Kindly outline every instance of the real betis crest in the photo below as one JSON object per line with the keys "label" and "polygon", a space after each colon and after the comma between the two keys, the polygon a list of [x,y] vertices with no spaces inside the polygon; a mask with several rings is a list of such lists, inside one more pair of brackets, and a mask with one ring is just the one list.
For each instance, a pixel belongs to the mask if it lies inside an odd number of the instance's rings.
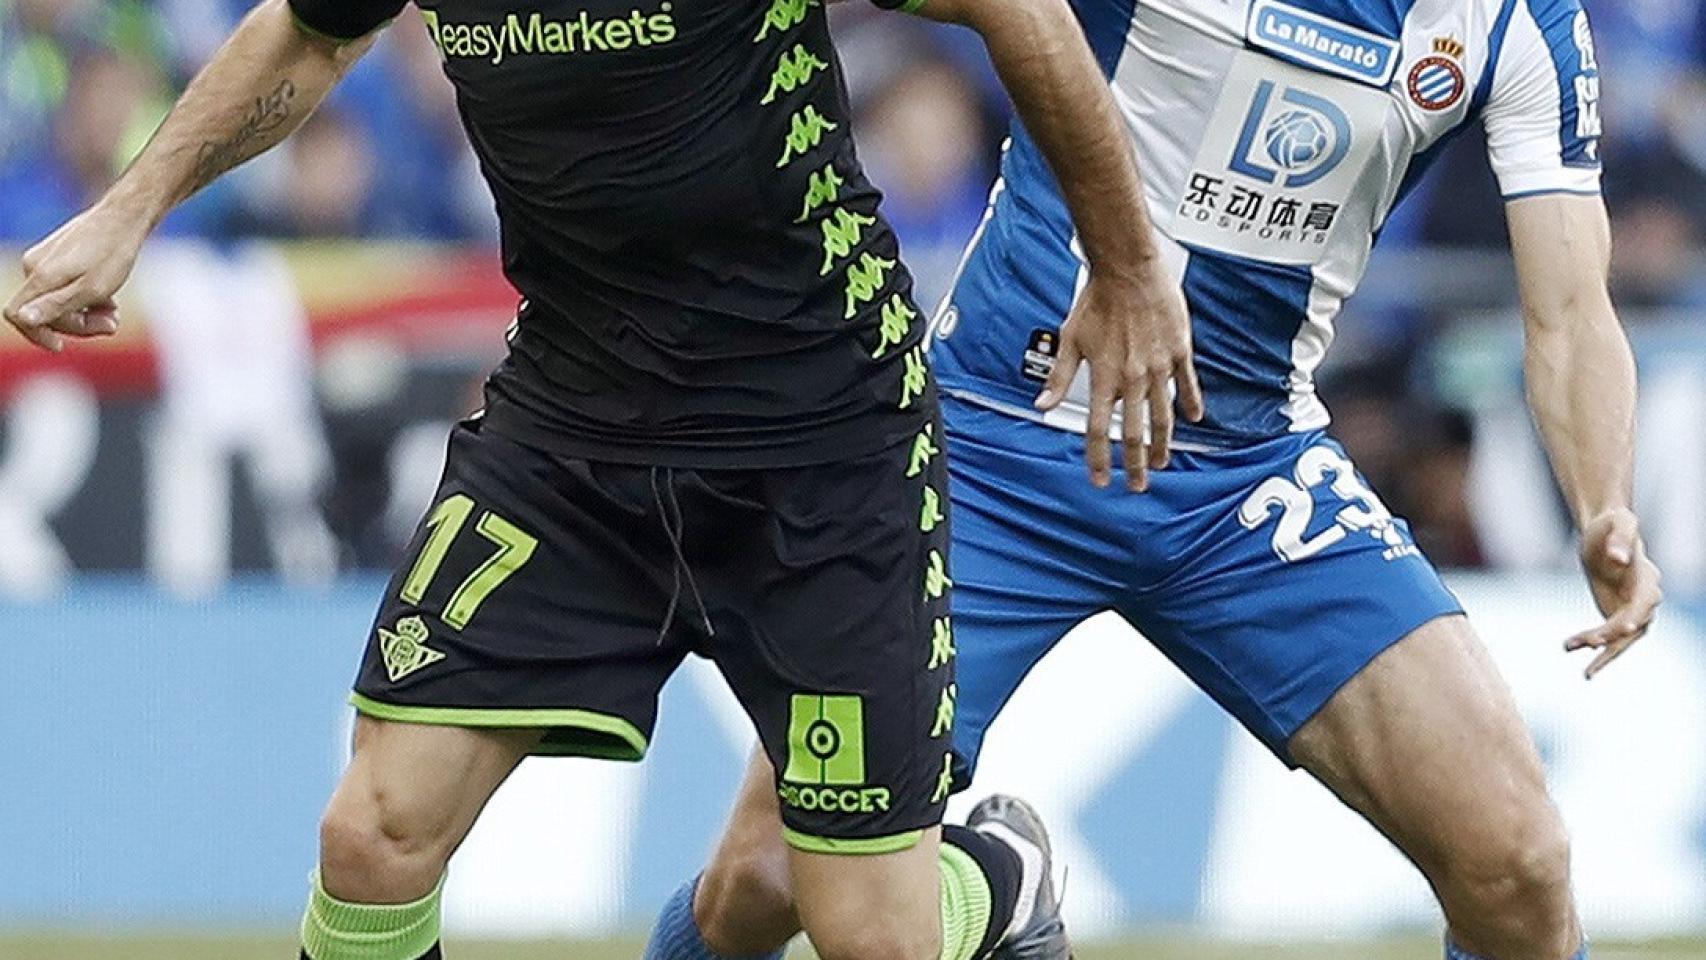
{"label": "real betis crest", "polygon": [[445,659],[445,654],[425,645],[430,638],[430,632],[420,616],[412,616],[398,621],[394,632],[381,627],[379,631],[379,644],[389,679],[396,683],[426,667]]}

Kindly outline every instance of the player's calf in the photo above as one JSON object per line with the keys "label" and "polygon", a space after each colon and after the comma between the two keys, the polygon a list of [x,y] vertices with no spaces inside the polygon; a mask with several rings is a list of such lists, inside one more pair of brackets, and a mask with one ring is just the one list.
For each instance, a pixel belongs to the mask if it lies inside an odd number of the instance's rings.
{"label": "player's calf", "polygon": [[[732,816],[712,861],[698,883],[692,909],[705,946],[712,952],[704,958],[779,958],[787,942],[802,930],[792,895],[787,849],[780,827],[780,809],[772,767],[761,751],[756,751]],[[702,960],[691,953],[683,953],[682,960]]]}
{"label": "player's calf", "polygon": [[[790,929],[759,941],[735,919],[742,914],[739,893],[733,888],[726,889],[708,917],[696,914],[696,898],[703,887],[704,877],[686,883],[678,889],[661,911],[642,960],[782,960],[787,943],[799,930],[796,920]],[[792,916],[791,900],[784,915]],[[758,946],[743,946],[751,943],[762,943]],[[781,896],[787,897],[785,887]]]}
{"label": "player's calf", "polygon": [[710,864],[699,878],[682,885],[661,913],[643,960],[781,960],[786,944],[802,930],[792,898],[787,849],[782,834],[774,771],[761,749],[754,753],[729,822]]}
{"label": "player's calf", "polygon": [[774,844],[739,852],[732,856],[719,855],[698,882],[693,908],[705,943],[716,957],[778,956],[789,940],[801,929],[790,892],[786,850],[778,836]]}
{"label": "player's calf", "polygon": [[[938,915],[901,916],[886,904],[871,905],[857,895],[842,896],[833,908],[820,908],[813,922],[813,943],[824,957],[975,958],[998,956],[1047,957],[1054,953],[996,953],[1012,931],[1023,931],[1025,942],[1036,941],[1038,928],[1065,943],[1051,891],[1041,889],[1047,881],[1046,845],[1021,855],[1016,848],[1025,840],[1010,833],[1012,845],[965,827],[947,827],[933,876],[938,878],[937,900],[925,896],[914,904],[935,905]],[[684,886],[663,910],[645,960],[779,960],[789,939],[802,928],[790,888],[787,852],[772,821],[776,842],[740,844],[742,817],[740,811],[702,879]],[[974,825],[993,819],[974,815]]]}

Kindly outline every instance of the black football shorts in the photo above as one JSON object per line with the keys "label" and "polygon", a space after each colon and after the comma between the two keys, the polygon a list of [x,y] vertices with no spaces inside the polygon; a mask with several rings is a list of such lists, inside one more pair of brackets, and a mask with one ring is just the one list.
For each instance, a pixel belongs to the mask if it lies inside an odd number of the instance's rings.
{"label": "black football shorts", "polygon": [[947,478],[940,427],[930,424],[904,445],[848,462],[765,470],[666,468],[595,462],[553,455],[503,437],[476,419],[455,428],[438,497],[388,589],[355,687],[359,712],[380,720],[465,727],[544,729],[539,754],[640,760],[647,751],[662,686],[689,652],[713,659],[750,715],[774,766],[788,841],[797,848],[825,853],[881,853],[910,848],[923,830],[940,823],[951,784],[950,751],[955,691],[949,599]]}

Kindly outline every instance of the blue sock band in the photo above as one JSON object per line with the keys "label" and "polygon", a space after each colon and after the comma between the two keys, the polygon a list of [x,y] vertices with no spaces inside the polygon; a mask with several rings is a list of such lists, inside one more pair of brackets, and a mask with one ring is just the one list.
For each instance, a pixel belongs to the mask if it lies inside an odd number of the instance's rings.
{"label": "blue sock band", "polygon": [[[1446,960],[1484,960],[1474,955],[1459,948],[1448,938],[1445,945],[1445,952]],[[1585,942],[1580,950],[1571,960],[1588,960],[1589,954],[1588,947]]]}
{"label": "blue sock band", "polygon": [[694,914],[694,898],[699,881],[695,878],[678,889],[661,911],[650,941],[643,956],[643,960],[782,960],[785,949],[759,957],[743,958],[723,957],[712,952],[704,942]]}

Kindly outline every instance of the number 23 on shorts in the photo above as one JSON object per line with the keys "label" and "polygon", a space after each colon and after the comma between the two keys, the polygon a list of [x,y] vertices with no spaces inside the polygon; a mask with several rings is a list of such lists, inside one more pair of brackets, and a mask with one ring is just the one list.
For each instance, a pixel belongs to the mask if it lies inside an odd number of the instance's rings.
{"label": "number 23 on shorts", "polygon": [[[1382,543],[1392,559],[1417,552],[1380,499],[1361,481],[1351,463],[1337,451],[1324,445],[1309,448],[1297,461],[1292,477],[1275,476],[1262,483],[1242,505],[1239,519],[1248,530],[1256,531],[1279,516],[1272,538],[1273,551],[1287,563],[1299,563],[1311,559],[1355,533],[1364,531]],[[1334,523],[1313,536],[1307,535],[1315,513],[1316,504],[1312,490],[1325,486],[1346,505],[1333,516]]]}
{"label": "number 23 on shorts", "polygon": [[[481,515],[475,526],[475,531],[499,549],[469,575],[450,597],[441,618],[445,624],[458,631],[465,628],[488,597],[530,560],[538,546],[538,540],[496,514],[488,511]],[[425,523],[429,534],[419,556],[399,591],[400,598],[410,604],[419,604],[438,573],[453,543],[476,510],[475,501],[463,494],[455,494],[443,501]]]}

